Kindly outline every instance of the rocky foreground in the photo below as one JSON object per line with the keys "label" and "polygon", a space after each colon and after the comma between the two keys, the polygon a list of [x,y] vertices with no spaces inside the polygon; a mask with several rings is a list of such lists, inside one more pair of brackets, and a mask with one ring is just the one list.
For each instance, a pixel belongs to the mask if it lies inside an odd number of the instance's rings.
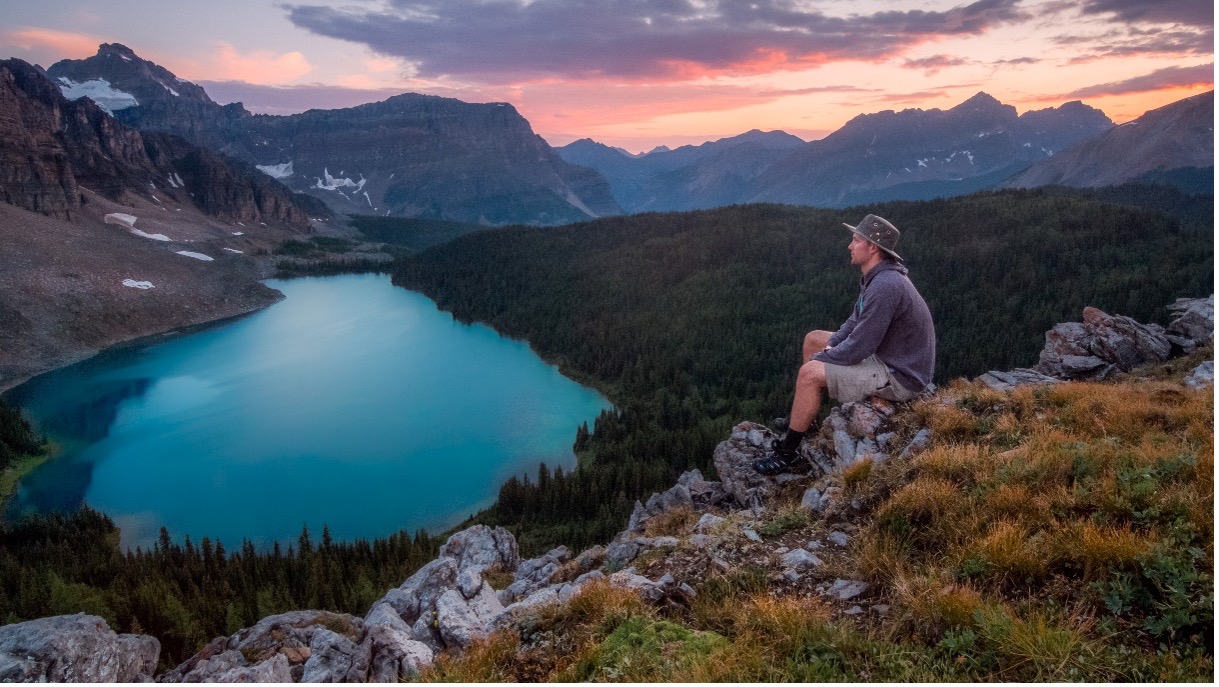
{"label": "rocky foreground", "polygon": [[[882,401],[843,404],[833,409],[821,430],[801,448],[809,463],[806,473],[764,477],[751,470],[752,462],[765,454],[774,432],[765,426],[745,421],[716,449],[714,459],[719,481],[708,481],[697,471],[687,472],[671,489],[638,503],[625,529],[608,544],[576,554],[561,546],[537,558],[522,560],[514,537],[504,529],[478,525],[451,536],[436,558],[371,606],[364,618],[313,609],[271,616],[231,636],[215,638],[184,663],[155,678],[162,682],[389,682],[415,677],[442,656],[457,656],[500,629],[525,633],[540,613],[569,603],[591,584],[630,590],[647,603],[662,607],[689,607],[703,579],[749,565],[765,570],[771,593],[814,598],[841,618],[886,616],[891,607],[863,580],[845,576],[863,507],[847,487],[865,468],[915,456],[932,442],[932,429],[918,425],[918,415]],[[979,380],[999,390],[1025,384],[1055,384],[1076,375],[1108,376],[1213,343],[1213,298],[1183,299],[1171,306],[1179,315],[1166,329],[1089,309],[1082,323],[1060,325],[1049,333],[1038,369],[988,373]],[[152,681],[160,645],[154,637],[114,634],[100,618],[77,613],[0,627],[0,681]],[[792,494],[799,495],[796,518],[813,525],[785,530],[770,511]],[[1213,360],[1193,368],[1183,383],[1193,386],[1213,383]]]}

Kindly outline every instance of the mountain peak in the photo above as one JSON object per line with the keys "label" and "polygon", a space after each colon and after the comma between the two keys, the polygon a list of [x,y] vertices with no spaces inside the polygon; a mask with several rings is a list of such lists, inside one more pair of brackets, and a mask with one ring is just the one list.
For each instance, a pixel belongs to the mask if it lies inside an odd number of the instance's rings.
{"label": "mountain peak", "polygon": [[130,59],[140,59],[132,49],[120,43],[101,43],[95,56],[102,57],[113,55]]}

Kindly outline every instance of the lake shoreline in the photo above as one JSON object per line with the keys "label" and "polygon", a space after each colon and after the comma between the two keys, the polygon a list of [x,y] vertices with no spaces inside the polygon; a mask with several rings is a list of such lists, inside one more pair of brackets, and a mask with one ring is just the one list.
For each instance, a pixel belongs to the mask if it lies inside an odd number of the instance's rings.
{"label": "lake shoreline", "polygon": [[[164,525],[178,538],[291,543],[305,522],[313,533],[325,523],[335,540],[375,539],[402,530],[443,531],[492,506],[507,479],[534,476],[540,463],[570,471],[579,461],[570,449],[580,426],[614,404],[597,389],[569,378],[557,363],[540,358],[527,341],[506,337],[484,324],[459,322],[423,293],[395,286],[386,275],[367,274],[268,281],[287,296],[279,308],[180,327],[123,342],[76,366],[67,366],[7,395],[41,431],[74,446],[60,466],[29,467],[15,498],[9,497],[7,513],[69,511],[84,503],[116,520],[128,548],[147,542]],[[478,417],[480,432],[459,430]]]}

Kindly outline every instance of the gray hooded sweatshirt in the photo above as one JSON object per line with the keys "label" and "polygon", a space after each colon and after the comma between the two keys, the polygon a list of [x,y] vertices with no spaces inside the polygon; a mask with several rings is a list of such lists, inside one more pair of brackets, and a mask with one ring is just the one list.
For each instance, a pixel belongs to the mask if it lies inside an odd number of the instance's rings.
{"label": "gray hooded sweatshirt", "polygon": [[817,353],[811,358],[825,363],[843,366],[855,365],[874,354],[891,370],[899,383],[909,391],[917,393],[927,390],[934,373],[936,338],[931,314],[925,302],[907,276],[907,268],[900,264],[884,260],[862,277],[860,295],[850,317],[829,340],[830,350]]}

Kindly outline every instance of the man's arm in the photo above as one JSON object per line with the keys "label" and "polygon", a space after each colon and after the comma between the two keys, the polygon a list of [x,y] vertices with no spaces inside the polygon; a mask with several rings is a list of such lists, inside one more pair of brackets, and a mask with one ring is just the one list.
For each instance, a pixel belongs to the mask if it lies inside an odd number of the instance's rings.
{"label": "man's arm", "polygon": [[[830,340],[830,349],[816,354],[811,359],[842,366],[848,366],[857,364],[876,352],[892,321],[896,304],[900,294],[885,281],[874,284],[864,295],[864,305],[861,312],[857,306],[854,310],[851,319],[855,321],[848,331],[846,323]],[[835,337],[846,330],[846,335],[836,342]]]}

